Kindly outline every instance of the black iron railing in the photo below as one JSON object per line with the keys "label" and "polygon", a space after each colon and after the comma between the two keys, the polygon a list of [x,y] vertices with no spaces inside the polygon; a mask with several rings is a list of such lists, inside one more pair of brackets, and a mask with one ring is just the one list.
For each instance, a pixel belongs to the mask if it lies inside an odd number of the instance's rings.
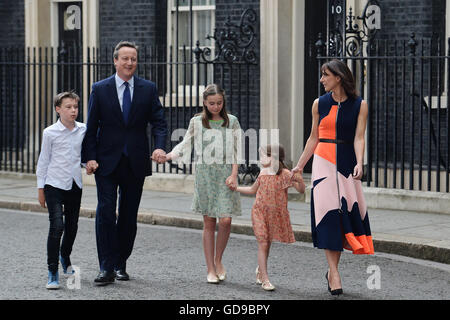
{"label": "black iron railing", "polygon": [[[348,63],[354,74],[361,96],[368,102],[369,110],[367,137],[367,154],[366,179],[368,186],[444,192],[449,192],[450,136],[449,138],[450,106],[448,95],[450,87],[450,38],[449,40],[449,51],[446,56],[442,39],[438,38],[417,40],[413,33],[409,39],[401,41],[371,40],[366,43],[361,42],[357,43],[360,47],[355,53],[337,57]],[[336,58],[335,56],[326,56],[326,45],[322,38],[316,44],[319,69],[325,61]],[[323,94],[323,87],[318,83],[318,95]]]}
{"label": "black iron railing", "polygon": [[[40,150],[43,129],[56,121],[56,116],[52,103],[53,98],[58,92],[74,90],[80,97],[78,121],[84,122],[87,118],[87,104],[92,84],[115,73],[113,62],[113,48],[80,48],[76,44],[64,43],[59,47],[35,48],[0,48],[0,170],[17,172],[34,173]],[[252,111],[259,107],[259,94],[255,74],[259,74],[258,58],[256,52],[256,32],[257,16],[255,11],[250,9],[243,12],[240,23],[234,24],[228,19],[223,30],[218,30],[209,38],[214,40],[214,45],[209,47],[182,45],[162,47],[140,46],[137,76],[156,82],[158,88],[161,102],[166,109],[166,114],[170,135],[178,128],[187,128],[190,118],[195,114],[201,112],[203,104],[201,96],[203,88],[210,83],[220,83],[227,92],[228,111],[238,117],[244,131],[250,128],[259,130],[259,120],[256,124]],[[154,168],[157,172],[180,173],[192,173],[192,166],[183,166],[159,165]],[[241,173],[248,173],[254,176],[254,169],[249,163],[248,148],[246,154],[246,164],[241,169]],[[167,149],[171,150],[179,141],[172,141],[169,136]]]}

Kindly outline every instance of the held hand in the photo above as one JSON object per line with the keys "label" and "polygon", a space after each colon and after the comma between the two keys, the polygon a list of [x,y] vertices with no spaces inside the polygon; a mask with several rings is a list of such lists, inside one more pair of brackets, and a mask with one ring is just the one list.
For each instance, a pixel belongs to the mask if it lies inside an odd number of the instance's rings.
{"label": "held hand", "polygon": [[233,191],[237,191],[238,187],[236,185],[230,184],[231,185],[227,185],[230,190]]}
{"label": "held hand", "polygon": [[303,173],[303,169],[302,169],[298,166],[294,167],[291,171],[291,180],[295,180],[295,177],[299,174],[301,177]]}
{"label": "held hand", "polygon": [[88,175],[92,175],[94,171],[89,167],[86,166],[85,168],[87,176]]}
{"label": "held hand", "polygon": [[229,176],[226,180],[226,184],[232,191],[236,191],[237,187],[237,177],[235,176]]}
{"label": "held hand", "polygon": [[291,180],[297,182],[301,184],[304,184],[304,180],[302,174],[299,172],[295,172],[297,173],[292,172],[292,176]]}
{"label": "held hand", "polygon": [[353,174],[353,178],[357,180],[361,180],[363,176],[363,168],[362,164],[359,163],[355,166]]}
{"label": "held hand", "polygon": [[38,191],[38,200],[42,208],[46,208],[46,204],[45,199],[44,189],[39,188]]}
{"label": "held hand", "polygon": [[295,172],[292,169],[291,174],[292,174],[291,178],[291,181],[295,189],[300,193],[305,193],[305,190],[306,188],[302,174],[303,170],[299,170]]}
{"label": "held hand", "polygon": [[99,165],[95,160],[91,160],[87,162],[86,166],[86,170],[87,174],[90,174],[95,173]]}
{"label": "held hand", "polygon": [[164,150],[160,149],[155,149],[151,157],[152,160],[157,162],[158,164],[162,164],[166,162],[167,160],[166,156],[166,152]]}

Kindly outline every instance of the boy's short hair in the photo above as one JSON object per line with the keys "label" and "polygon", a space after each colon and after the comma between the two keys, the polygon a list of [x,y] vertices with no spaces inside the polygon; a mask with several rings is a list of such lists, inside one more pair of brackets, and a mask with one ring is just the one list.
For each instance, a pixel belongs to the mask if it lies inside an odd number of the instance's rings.
{"label": "boy's short hair", "polygon": [[70,98],[75,100],[79,103],[80,99],[78,95],[73,91],[68,91],[70,92],[63,92],[56,95],[54,99],[54,106],[55,108],[59,106],[61,106],[63,99]]}
{"label": "boy's short hair", "polygon": [[113,53],[113,58],[117,60],[118,58],[119,50],[123,47],[127,47],[134,48],[137,52],[139,51],[139,47],[133,42],[129,41],[120,41],[116,46]]}

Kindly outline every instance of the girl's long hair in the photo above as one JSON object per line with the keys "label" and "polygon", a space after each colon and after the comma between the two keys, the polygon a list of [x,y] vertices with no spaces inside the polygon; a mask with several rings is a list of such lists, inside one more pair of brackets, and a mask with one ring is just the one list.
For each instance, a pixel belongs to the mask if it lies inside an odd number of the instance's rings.
{"label": "girl's long hair", "polygon": [[277,145],[269,145],[263,146],[261,147],[261,151],[267,155],[268,157],[272,157],[275,161],[278,160],[279,162],[278,168],[277,175],[280,175],[282,173],[283,169],[287,169],[287,167],[284,162],[285,160],[285,150],[283,146],[279,144]]}
{"label": "girl's long hair", "polygon": [[203,93],[203,110],[201,114],[197,114],[202,116],[202,123],[205,128],[212,129],[209,122],[212,118],[212,114],[208,110],[207,105],[206,107],[205,102],[209,96],[220,94],[223,98],[223,106],[220,115],[224,120],[222,127],[229,127],[229,119],[228,114],[226,108],[226,102],[225,91],[217,84],[209,84]]}
{"label": "girl's long hair", "polygon": [[334,59],[330,61],[323,64],[321,68],[321,72],[324,73],[328,69],[332,74],[341,78],[341,84],[347,96],[354,99],[357,98],[358,94],[356,87],[355,80],[351,71],[347,65],[343,62],[337,59]]}

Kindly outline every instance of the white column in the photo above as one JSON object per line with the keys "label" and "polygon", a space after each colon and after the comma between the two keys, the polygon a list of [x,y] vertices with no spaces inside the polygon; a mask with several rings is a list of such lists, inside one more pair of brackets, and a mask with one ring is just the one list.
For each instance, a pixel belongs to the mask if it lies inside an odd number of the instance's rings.
{"label": "white column", "polygon": [[260,121],[260,125],[261,129],[271,129],[278,128],[278,31],[278,1],[268,0],[261,0],[260,6],[261,16],[261,53],[260,66],[261,70]]}
{"label": "white column", "polygon": [[292,0],[261,0],[261,90],[260,121],[262,129],[279,129],[280,142],[286,148],[286,162],[290,164],[297,161],[302,151],[303,142],[304,64],[304,16],[304,1]]}
{"label": "white column", "polygon": [[[90,57],[92,63],[93,57],[92,52],[92,48],[97,48],[99,45],[99,0],[83,0],[83,17],[82,21],[84,22],[82,27],[83,33],[83,59],[86,63],[88,54],[87,55],[88,47],[91,52]],[[84,87],[82,88],[83,92],[84,100],[84,109],[83,111],[84,115],[88,115],[88,101],[90,94],[91,89],[87,81],[88,77],[89,68],[85,66],[83,74],[83,79]],[[91,73],[90,78],[93,79],[94,77],[93,71],[94,72],[93,68],[90,69]]]}
{"label": "white column", "polygon": [[30,0],[25,0],[25,43],[26,47],[31,47],[38,46],[39,35],[38,20],[38,1]]}
{"label": "white column", "polygon": [[89,1],[83,1],[83,21],[87,21],[87,23],[83,25],[83,36],[84,40],[83,43],[85,47],[84,50],[88,47],[92,48],[98,46],[99,38],[99,4],[98,0],[91,0]]}
{"label": "white column", "polygon": [[305,70],[304,66],[305,60],[305,2],[293,0],[293,5],[292,44],[293,53],[292,56],[292,70],[294,71],[292,75],[292,82],[291,91],[292,93],[291,108],[291,147],[292,152],[290,153],[293,164],[295,165],[302,153],[304,142],[307,137],[304,137],[304,112],[305,108],[310,110],[310,106],[305,106],[304,95]]}
{"label": "white column", "polygon": [[292,139],[292,131],[293,111],[291,108],[293,100],[293,92],[292,87],[294,74],[298,72],[293,68],[292,60],[294,59],[293,40],[293,4],[297,0],[278,0],[278,87],[278,123],[280,142],[284,147],[286,152],[286,164],[290,164],[292,155],[291,143]]}

